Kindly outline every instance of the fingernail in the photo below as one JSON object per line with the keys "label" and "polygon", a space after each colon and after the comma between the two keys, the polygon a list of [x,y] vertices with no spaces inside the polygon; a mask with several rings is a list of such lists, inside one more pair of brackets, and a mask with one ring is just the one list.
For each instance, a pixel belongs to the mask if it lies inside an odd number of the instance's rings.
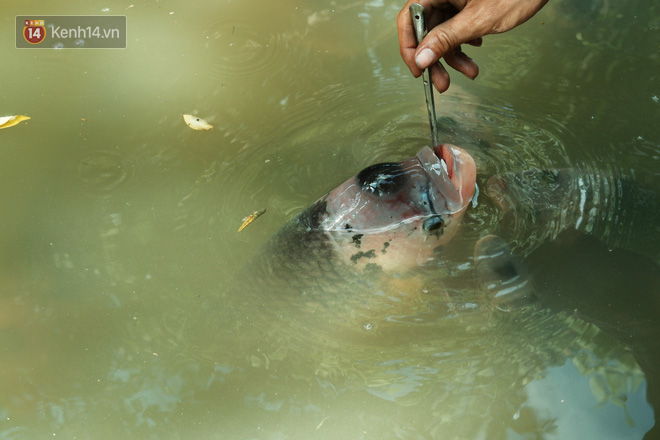
{"label": "fingernail", "polygon": [[415,60],[417,65],[420,69],[424,69],[428,67],[433,62],[435,58],[435,53],[431,49],[425,48],[417,55]]}

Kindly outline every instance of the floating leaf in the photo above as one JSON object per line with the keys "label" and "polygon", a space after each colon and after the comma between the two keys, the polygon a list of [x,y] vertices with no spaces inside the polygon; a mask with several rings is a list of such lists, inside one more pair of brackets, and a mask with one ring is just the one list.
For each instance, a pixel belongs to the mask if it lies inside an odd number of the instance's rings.
{"label": "floating leaf", "polygon": [[199,118],[199,117],[188,114],[183,114],[183,118],[187,125],[191,128],[195,130],[210,130],[214,127],[203,119]]}
{"label": "floating leaf", "polygon": [[31,119],[30,117],[22,115],[12,115],[14,116],[10,116],[0,117],[0,129],[8,128],[13,126],[16,125],[22,121]]}
{"label": "floating leaf", "polygon": [[238,230],[238,232],[240,232],[257,218],[262,215],[266,212],[266,209],[262,209],[264,210],[256,211],[252,214],[244,218],[242,224]]}

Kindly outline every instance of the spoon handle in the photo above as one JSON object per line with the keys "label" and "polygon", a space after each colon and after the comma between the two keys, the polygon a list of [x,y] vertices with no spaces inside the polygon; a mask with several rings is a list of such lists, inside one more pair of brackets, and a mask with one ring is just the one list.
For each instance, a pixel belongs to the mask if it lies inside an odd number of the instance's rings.
{"label": "spoon handle", "polygon": [[[428,113],[431,131],[431,137],[433,146],[437,146],[440,142],[439,141],[436,115],[434,101],[432,85],[431,85],[429,69],[424,69],[422,75]],[[422,41],[427,32],[426,29],[424,6],[416,3],[412,3],[409,8],[411,14],[412,22],[415,32],[416,39],[418,44]]]}

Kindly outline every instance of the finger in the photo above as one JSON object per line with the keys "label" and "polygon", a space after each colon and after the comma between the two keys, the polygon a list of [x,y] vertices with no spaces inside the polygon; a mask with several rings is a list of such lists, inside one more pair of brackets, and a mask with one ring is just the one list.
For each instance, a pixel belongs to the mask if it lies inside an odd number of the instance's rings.
{"label": "finger", "polygon": [[471,79],[475,79],[479,72],[479,68],[475,61],[462,52],[460,45],[458,48],[449,53],[444,56],[444,59],[449,66]]}
{"label": "finger", "polygon": [[415,56],[415,62],[421,70],[436,62],[442,57],[456,48],[461,44],[471,41],[475,41],[485,34],[480,20],[475,20],[472,14],[466,14],[467,10],[440,24],[431,30],[418,47]]}
{"label": "finger", "polygon": [[439,61],[429,68],[432,82],[437,90],[441,93],[445,92],[449,88],[450,82],[450,77],[444,66]]}
{"label": "finger", "polygon": [[406,5],[400,12],[397,17],[397,25],[400,53],[400,54],[405,63],[415,77],[419,77],[422,73],[422,69],[419,68],[415,62],[415,54],[417,47],[417,42],[415,37],[409,10],[406,3]]}

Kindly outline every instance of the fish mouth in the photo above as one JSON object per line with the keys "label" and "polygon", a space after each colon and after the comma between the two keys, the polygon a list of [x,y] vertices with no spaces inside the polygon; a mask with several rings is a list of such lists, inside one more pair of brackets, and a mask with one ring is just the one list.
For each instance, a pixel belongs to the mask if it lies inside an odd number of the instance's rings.
{"label": "fish mouth", "polygon": [[[416,156],[429,178],[434,187],[435,191],[431,191],[434,207],[438,213],[447,213],[452,214],[460,211],[465,208],[474,190],[474,183],[471,189],[464,185],[465,178],[476,180],[476,174],[473,160],[468,153],[454,146],[446,144],[440,144],[433,148],[425,147],[418,152]],[[467,167],[467,174],[463,171]]]}

